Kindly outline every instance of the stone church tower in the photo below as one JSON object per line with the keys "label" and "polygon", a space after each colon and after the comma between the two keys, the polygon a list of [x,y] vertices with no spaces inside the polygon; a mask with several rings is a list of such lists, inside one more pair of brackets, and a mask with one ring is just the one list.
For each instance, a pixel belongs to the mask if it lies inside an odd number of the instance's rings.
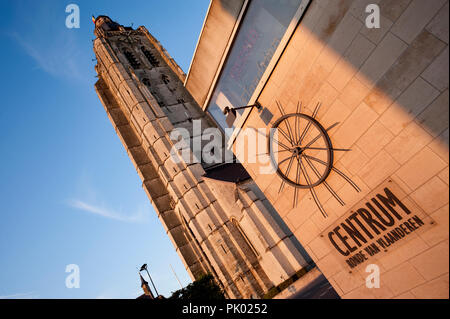
{"label": "stone church tower", "polygon": [[199,137],[193,129],[193,122],[200,121],[203,129],[216,126],[206,113],[201,109],[184,86],[185,74],[155,38],[142,26],[136,29],[121,26],[105,16],[95,18],[95,32],[94,49],[97,60],[98,81],[95,86],[98,95],[113,125],[140,177],[144,188],[169,236],[192,279],[196,279],[204,273],[212,273],[229,298],[261,298],[271,289],[291,278],[295,279],[313,266],[312,261],[272,206],[239,163],[218,164],[175,162],[171,153],[174,142],[169,138],[173,128],[186,128],[191,134],[191,140],[186,142],[186,147],[192,148],[192,140]]}

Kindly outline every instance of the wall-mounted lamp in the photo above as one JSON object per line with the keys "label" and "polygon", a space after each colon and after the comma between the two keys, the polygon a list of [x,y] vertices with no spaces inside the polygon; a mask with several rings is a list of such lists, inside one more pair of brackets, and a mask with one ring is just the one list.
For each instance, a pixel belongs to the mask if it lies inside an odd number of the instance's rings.
{"label": "wall-mounted lamp", "polygon": [[260,102],[255,102],[255,104],[253,105],[244,106],[233,108],[228,107],[228,106],[224,108],[223,113],[225,116],[226,114],[226,122],[227,124],[230,128],[234,126],[233,125],[236,119],[237,110],[257,107],[255,108],[260,109],[262,106],[258,103]]}

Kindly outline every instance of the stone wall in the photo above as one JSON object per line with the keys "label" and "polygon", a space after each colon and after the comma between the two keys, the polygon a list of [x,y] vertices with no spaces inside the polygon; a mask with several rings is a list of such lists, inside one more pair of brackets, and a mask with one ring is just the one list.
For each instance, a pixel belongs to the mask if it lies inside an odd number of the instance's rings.
{"label": "stone wall", "polygon": [[[339,294],[344,298],[448,298],[449,210],[449,155],[448,151],[449,135],[448,126],[449,104],[448,77],[448,20],[449,2],[444,0],[370,0],[366,1],[338,0],[312,0],[260,96],[257,100],[273,114],[272,124],[281,114],[275,102],[280,101],[286,113],[296,112],[297,102],[303,102],[302,112],[311,115],[317,102],[323,103],[316,118],[326,129],[336,122],[338,125],[329,131],[334,148],[350,148],[351,152],[335,152],[334,166],[350,177],[363,190],[358,194],[333,171],[327,180],[347,205],[342,206],[321,186],[317,187],[317,193],[329,215],[328,219],[323,217],[308,190],[300,190],[298,208],[292,208],[294,192],[291,187],[279,193],[281,179],[275,174],[260,174],[258,164],[245,163],[246,168],[257,184]],[[400,189],[409,205],[423,212],[425,219],[433,225],[374,259],[381,271],[381,288],[367,289],[365,283],[365,266],[361,266],[352,271],[332,252],[333,247],[323,234],[352,208],[386,180],[393,181]],[[381,9],[381,29],[369,29],[365,26],[366,4],[377,3]],[[259,113],[253,110],[244,127],[259,128],[267,127]]]}

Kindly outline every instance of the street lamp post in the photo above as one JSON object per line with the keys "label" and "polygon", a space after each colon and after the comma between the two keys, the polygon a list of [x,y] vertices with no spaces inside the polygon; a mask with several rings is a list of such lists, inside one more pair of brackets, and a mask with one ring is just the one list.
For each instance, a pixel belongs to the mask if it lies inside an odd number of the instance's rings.
{"label": "street lamp post", "polygon": [[146,270],[144,271],[146,271],[151,282],[156,294],[156,297],[160,296],[159,295],[151,277],[148,271],[147,264],[143,264],[141,267],[140,271]]}

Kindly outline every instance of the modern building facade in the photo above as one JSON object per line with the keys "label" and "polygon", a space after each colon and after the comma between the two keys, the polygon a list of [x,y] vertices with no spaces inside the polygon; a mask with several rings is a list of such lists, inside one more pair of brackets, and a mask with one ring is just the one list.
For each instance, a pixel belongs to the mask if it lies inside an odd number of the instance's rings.
{"label": "modern building facade", "polygon": [[[240,109],[229,135],[229,144],[255,182],[340,296],[344,298],[448,298],[448,214],[448,157],[448,0],[354,0],[243,1],[212,1],[196,49],[185,85],[196,101],[224,129],[228,128],[222,109],[229,104],[235,107],[260,103],[262,109]],[[279,146],[278,173],[262,174],[261,167],[267,165],[265,159],[252,162],[240,156],[234,145],[247,138],[252,129],[280,127]],[[298,142],[308,123],[313,123],[308,117],[282,116],[299,113],[312,117],[325,129],[326,135],[316,127]],[[375,275],[379,270],[380,288],[368,288],[365,283],[369,275]],[[300,185],[318,185],[310,188],[292,187],[296,182]],[[272,138],[265,153],[271,153]],[[308,146],[319,135],[323,136]],[[379,12],[379,29],[376,24]]]}
{"label": "modern building facade", "polygon": [[[276,297],[287,297],[319,275],[324,276],[341,298],[448,298],[449,135],[448,130],[448,0],[393,0],[212,0],[187,77],[155,39],[142,26],[136,30],[119,26],[106,17],[97,17],[95,48],[99,78],[96,89],[143,182],[145,188],[193,279],[203,272],[212,272],[231,298],[274,296],[270,292],[283,290]],[[220,129],[224,140],[223,153],[231,149],[240,163],[206,163],[199,153],[200,163],[172,163],[170,151],[177,142],[170,138],[171,129],[184,127],[192,131],[186,149],[192,150],[196,136],[191,124],[199,118],[206,127]],[[232,112],[226,110],[256,104],[262,106],[238,109]]]}

